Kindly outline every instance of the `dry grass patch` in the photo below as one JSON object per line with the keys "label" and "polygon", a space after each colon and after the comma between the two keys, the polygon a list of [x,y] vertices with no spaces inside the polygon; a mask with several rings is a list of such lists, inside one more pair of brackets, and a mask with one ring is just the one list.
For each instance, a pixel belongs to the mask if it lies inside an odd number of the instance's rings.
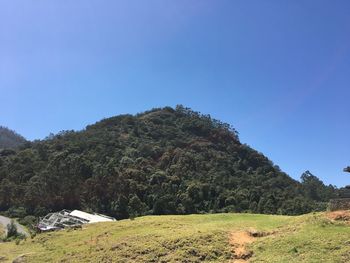
{"label": "dry grass patch", "polygon": [[336,211],[328,212],[326,213],[326,217],[332,220],[336,221],[340,221],[348,223],[350,223],[350,211],[348,210],[344,210],[340,211]]}

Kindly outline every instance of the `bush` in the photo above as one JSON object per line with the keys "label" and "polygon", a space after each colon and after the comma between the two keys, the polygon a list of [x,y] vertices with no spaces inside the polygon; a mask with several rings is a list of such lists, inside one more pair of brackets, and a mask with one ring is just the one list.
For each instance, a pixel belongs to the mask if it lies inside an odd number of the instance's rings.
{"label": "bush", "polygon": [[7,225],[7,237],[8,239],[13,237],[17,237],[18,235],[17,227],[14,222],[14,220],[11,220],[11,223]]}
{"label": "bush", "polygon": [[23,207],[12,207],[7,210],[6,214],[8,217],[17,218],[22,218],[26,216],[27,214],[27,212],[25,208]]}
{"label": "bush", "polygon": [[19,223],[26,226],[30,228],[34,228],[33,227],[37,222],[37,218],[34,216],[25,216],[25,217],[18,220]]}
{"label": "bush", "polygon": [[15,220],[11,220],[11,223],[7,225],[7,235],[5,239],[5,241],[7,241],[16,240],[16,244],[17,244],[17,240],[25,239],[26,238],[23,234],[18,232],[17,227],[14,221]]}

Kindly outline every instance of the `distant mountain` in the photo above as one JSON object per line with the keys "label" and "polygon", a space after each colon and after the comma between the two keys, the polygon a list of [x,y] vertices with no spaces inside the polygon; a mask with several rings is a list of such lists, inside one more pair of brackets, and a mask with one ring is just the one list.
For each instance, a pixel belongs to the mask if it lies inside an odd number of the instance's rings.
{"label": "distant mountain", "polygon": [[22,145],[26,142],[26,139],[22,136],[18,134],[14,131],[2,126],[0,126],[0,149],[4,149],[6,148],[13,149],[18,147]]}
{"label": "distant mountain", "polygon": [[329,198],[333,190],[325,185],[309,172],[304,174],[301,183],[289,177],[262,154],[240,142],[236,130],[229,125],[180,105],[174,109],[169,107],[155,109],[135,115],[126,114],[105,119],[78,132],[65,131],[41,141],[35,141],[21,150],[0,157],[0,210],[12,210],[21,207],[29,214],[39,215],[49,211],[64,209],[80,209],[108,214],[119,219],[141,215],[154,214],[181,214],[227,212],[249,212],[275,214],[299,214],[319,209]]}

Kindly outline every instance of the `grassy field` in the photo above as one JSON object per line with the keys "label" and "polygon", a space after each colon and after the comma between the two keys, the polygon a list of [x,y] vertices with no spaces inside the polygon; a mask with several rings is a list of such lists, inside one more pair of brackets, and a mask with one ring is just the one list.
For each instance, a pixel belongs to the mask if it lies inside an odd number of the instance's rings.
{"label": "grassy field", "polygon": [[[116,222],[95,224],[84,226],[82,230],[67,230],[42,234],[18,243],[13,242],[0,244],[0,258],[4,262],[10,262],[21,255],[28,262],[188,262],[234,262],[234,248],[229,237],[244,230],[262,237],[254,237],[253,242],[248,245],[247,250],[252,251],[252,255],[248,261],[253,262],[350,262],[350,226],[342,222],[336,222],[326,218],[324,214],[311,214],[295,217],[268,215],[238,214],[215,214],[211,215],[163,216],[150,216]],[[245,262],[243,259],[236,262]]]}
{"label": "grassy field", "polygon": [[0,225],[0,238],[4,237],[5,233],[5,230],[1,224]]}

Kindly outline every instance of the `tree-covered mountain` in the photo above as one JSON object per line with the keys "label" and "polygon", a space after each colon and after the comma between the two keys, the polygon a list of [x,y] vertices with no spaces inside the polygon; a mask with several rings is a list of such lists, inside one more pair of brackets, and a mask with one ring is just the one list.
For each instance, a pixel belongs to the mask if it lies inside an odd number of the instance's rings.
{"label": "tree-covered mountain", "polygon": [[0,149],[6,149],[4,148],[11,149],[16,148],[24,144],[27,141],[22,136],[18,134],[14,131],[2,126],[0,126]]}
{"label": "tree-covered mountain", "polygon": [[[4,154],[0,157],[0,210],[18,209],[28,214],[40,215],[51,210],[68,209],[85,209],[108,214],[119,219],[137,215],[152,214],[181,214],[232,211],[262,213],[299,214],[318,209],[323,202],[327,201],[334,190],[331,186],[326,186],[310,173],[305,174],[301,183],[289,177],[262,154],[240,142],[236,130],[229,125],[178,105],[175,109],[168,107],[156,109],[135,115],[122,115],[102,120],[79,132],[65,131],[41,141],[36,141],[17,151]],[[312,191],[315,185],[318,191]]]}

